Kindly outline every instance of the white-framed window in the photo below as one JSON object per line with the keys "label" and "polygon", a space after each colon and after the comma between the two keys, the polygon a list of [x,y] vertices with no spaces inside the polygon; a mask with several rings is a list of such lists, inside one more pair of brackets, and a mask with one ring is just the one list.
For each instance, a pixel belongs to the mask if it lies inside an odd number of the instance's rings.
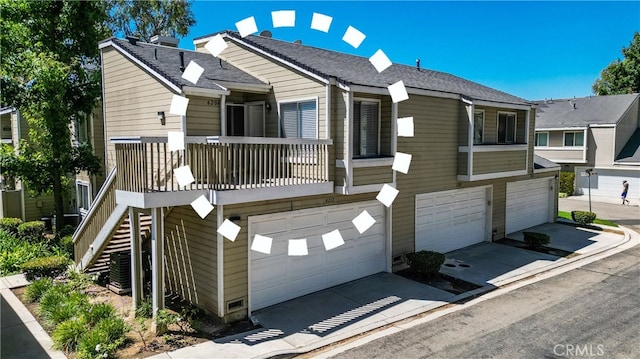
{"label": "white-framed window", "polygon": [[74,123],[74,136],[76,144],[85,144],[89,142],[89,129],[88,131],[89,123],[89,118],[81,121],[77,119]]}
{"label": "white-framed window", "polygon": [[287,138],[293,138],[318,139],[318,108],[317,99],[302,100],[291,102],[279,102],[280,137]]}
{"label": "white-framed window", "polygon": [[80,181],[76,181],[76,187],[77,207],[82,210],[88,210],[90,206],[90,190],[89,192],[90,187],[88,182]]}
{"label": "white-framed window", "polygon": [[485,114],[484,110],[475,110],[474,113],[474,144],[482,144],[484,140],[484,120]]}
{"label": "white-framed window", "polygon": [[569,132],[564,132],[564,146],[567,147],[580,147],[584,145],[584,132],[582,131],[573,131]]}
{"label": "white-framed window", "polygon": [[498,112],[497,141],[498,144],[511,144],[515,142],[516,130],[516,120],[517,116],[516,113],[504,112]]}
{"label": "white-framed window", "polygon": [[540,147],[547,147],[548,145],[548,132],[536,132],[535,135],[535,146]]}
{"label": "white-framed window", "polygon": [[375,157],[379,156],[380,150],[380,102],[375,100],[363,99],[362,100],[356,99],[353,105],[353,158],[360,158]]}

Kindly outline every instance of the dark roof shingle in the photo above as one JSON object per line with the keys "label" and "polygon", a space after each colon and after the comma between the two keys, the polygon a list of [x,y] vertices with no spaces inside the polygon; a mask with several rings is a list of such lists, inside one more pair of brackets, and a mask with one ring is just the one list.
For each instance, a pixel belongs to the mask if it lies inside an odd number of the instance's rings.
{"label": "dark roof shingle", "polygon": [[546,129],[576,127],[586,127],[590,125],[597,125],[616,124],[624,115],[631,106],[640,96],[640,94],[627,94],[625,95],[595,96],[571,99],[557,99],[546,101],[537,101],[538,107],[536,111],[536,129]]}

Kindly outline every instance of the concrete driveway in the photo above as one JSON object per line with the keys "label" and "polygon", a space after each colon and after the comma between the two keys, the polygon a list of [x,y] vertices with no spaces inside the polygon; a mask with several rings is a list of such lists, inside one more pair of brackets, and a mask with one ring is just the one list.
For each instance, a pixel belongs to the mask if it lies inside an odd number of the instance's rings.
{"label": "concrete driveway", "polygon": [[[596,214],[598,218],[610,220],[628,228],[632,229],[636,232],[640,233],[640,208],[637,203],[630,205],[621,205],[621,200],[615,199],[611,199],[604,202],[598,197],[599,202],[592,199],[591,205],[592,211]],[[588,211],[589,207],[588,196],[573,196],[566,198],[560,198],[558,203],[560,211],[570,212],[576,210]]]}

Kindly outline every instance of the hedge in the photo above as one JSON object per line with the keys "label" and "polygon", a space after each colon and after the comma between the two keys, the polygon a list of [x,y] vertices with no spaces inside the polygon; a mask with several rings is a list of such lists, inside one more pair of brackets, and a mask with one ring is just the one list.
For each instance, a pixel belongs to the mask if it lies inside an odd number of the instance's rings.
{"label": "hedge", "polygon": [[2,230],[11,235],[17,236],[18,232],[18,227],[24,222],[19,218],[12,218],[9,217],[5,218],[0,218],[0,230]]}
{"label": "hedge", "polygon": [[525,244],[530,247],[535,249],[539,249],[546,245],[550,243],[550,237],[547,233],[531,232],[527,232],[523,232]]}
{"label": "hedge", "polygon": [[566,171],[561,171],[560,174],[559,192],[565,193],[570,196],[574,194],[574,186],[575,174],[574,172]]}
{"label": "hedge", "polygon": [[63,273],[67,268],[69,264],[69,260],[64,256],[53,255],[55,256],[51,256],[38,258],[23,263],[21,267],[24,272],[27,279],[32,280],[36,278],[40,278],[47,277],[54,278]]}
{"label": "hedge", "polygon": [[430,251],[423,250],[418,252],[411,253],[407,253],[406,257],[409,265],[412,271],[419,273],[426,276],[432,276],[437,273],[444,262],[446,258],[444,254],[438,252]]}
{"label": "hedge", "polygon": [[40,221],[31,221],[20,224],[17,229],[17,236],[22,239],[32,242],[40,242],[44,237],[46,227],[44,222]]}
{"label": "hedge", "polygon": [[591,223],[593,223],[596,218],[596,214],[594,212],[582,211],[572,211],[571,214],[572,220],[577,223],[581,225],[585,226]]}

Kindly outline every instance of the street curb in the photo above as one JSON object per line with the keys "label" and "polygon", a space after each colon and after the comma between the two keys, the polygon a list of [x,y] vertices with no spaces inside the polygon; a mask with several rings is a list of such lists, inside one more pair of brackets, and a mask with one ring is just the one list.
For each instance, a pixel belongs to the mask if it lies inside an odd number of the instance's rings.
{"label": "street curb", "polygon": [[[488,293],[527,281],[552,271],[575,265],[580,262],[586,262],[580,266],[590,263],[589,259],[607,252],[611,251],[610,256],[628,248],[617,251],[614,250],[631,243],[630,248],[640,243],[640,234],[632,230],[622,226],[618,227],[612,227],[603,225],[599,225],[605,230],[611,232],[622,232],[624,235],[623,239],[619,241],[585,254],[581,254],[577,256],[563,261],[551,263],[547,266],[506,279],[493,284],[489,284],[480,288],[460,294],[452,298],[447,302],[438,306],[429,308],[421,312],[413,312],[409,315],[382,321],[379,321],[382,325],[360,333],[336,335],[335,338],[327,337],[309,345],[291,350],[277,350],[257,356],[253,358],[268,358],[280,355],[285,355],[304,354],[327,346],[336,344],[343,341],[357,340],[356,338],[361,337],[374,336],[375,338],[376,333],[394,328],[398,329],[397,325],[403,322],[410,322],[427,316],[438,311],[472,300],[477,297],[484,295]],[[634,232],[639,238],[634,239],[635,244],[631,242],[634,237]],[[559,272],[555,276],[565,271]]]}

